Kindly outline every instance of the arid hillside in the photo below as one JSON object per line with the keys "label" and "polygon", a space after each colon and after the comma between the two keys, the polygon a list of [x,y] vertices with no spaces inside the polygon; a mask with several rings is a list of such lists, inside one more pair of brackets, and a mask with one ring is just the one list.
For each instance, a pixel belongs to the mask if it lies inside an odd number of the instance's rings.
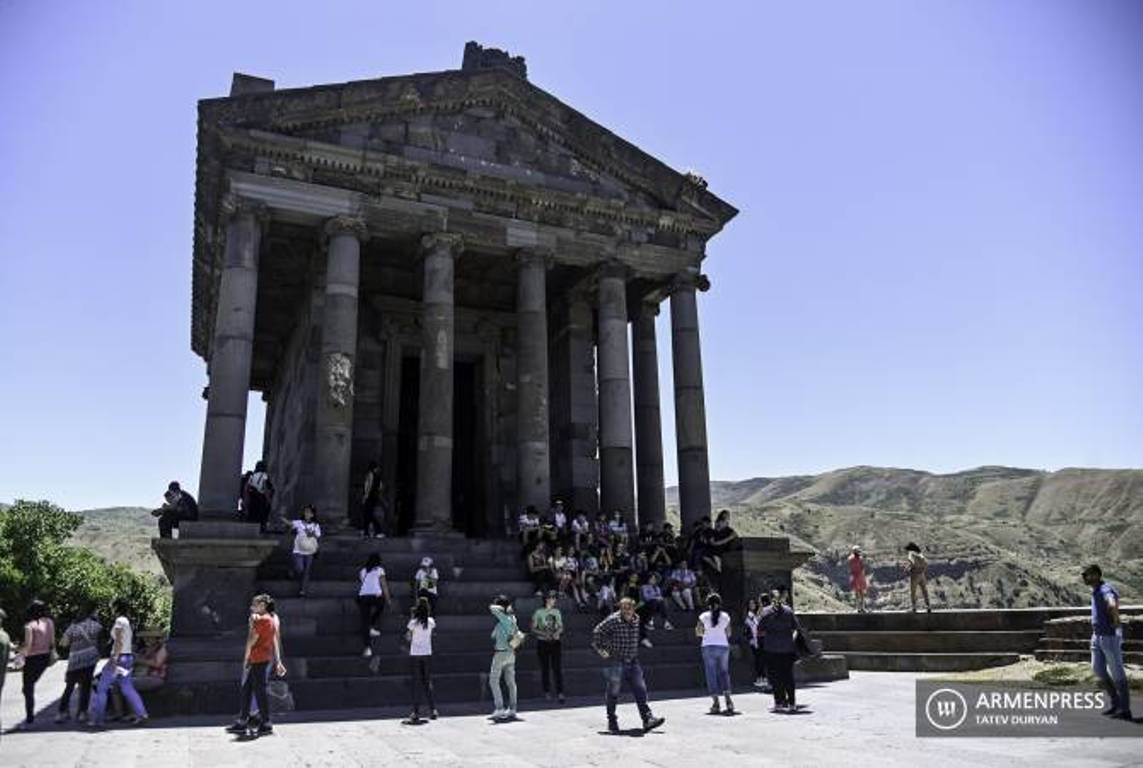
{"label": "arid hillside", "polygon": [[[798,600],[802,608],[842,609],[849,601],[846,555],[853,544],[861,546],[869,563],[872,603],[879,608],[908,607],[908,587],[899,566],[905,542],[916,541],[925,551],[930,561],[930,592],[935,605],[950,607],[1019,607],[1032,605],[1083,604],[1089,599],[1078,573],[1084,563],[1097,561],[1129,601],[1143,602],[1143,470],[1068,469],[1052,472],[989,466],[944,476],[903,469],[856,467],[815,475],[711,483],[714,509],[731,508],[735,528],[744,534],[786,535],[818,554],[796,574]],[[667,505],[677,505],[677,489],[669,488]]]}

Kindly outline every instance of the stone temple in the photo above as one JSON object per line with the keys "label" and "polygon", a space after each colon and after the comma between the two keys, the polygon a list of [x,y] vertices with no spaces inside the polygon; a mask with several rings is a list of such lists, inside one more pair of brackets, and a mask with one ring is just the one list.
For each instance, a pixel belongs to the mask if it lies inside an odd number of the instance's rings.
{"label": "stone temple", "polygon": [[469,43],[460,69],[278,91],[272,81],[235,74],[230,96],[199,103],[193,275],[192,347],[208,363],[209,387],[199,498],[205,516],[231,517],[241,474],[248,391],[260,391],[267,407],[263,453],[278,490],[275,513],[292,512],[312,500],[328,522],[354,519],[354,501],[370,460],[379,460],[399,532],[460,532],[476,537],[504,535],[507,516],[525,504],[546,510],[553,495],[587,511],[622,509],[631,521],[662,523],[665,514],[655,318],[664,300],[670,304],[681,513],[684,526],[710,512],[704,396],[696,295],[709,285],[701,271],[708,243],[736,213],[699,176],[674,170],[529,82],[523,59]]}
{"label": "stone temple", "polygon": [[[393,671],[412,593],[409,580],[422,556],[431,555],[442,574],[433,665],[439,702],[486,700],[491,596],[512,595],[523,617],[536,605],[511,524],[524,504],[545,510],[554,495],[587,512],[620,510],[634,523],[665,521],[656,314],[669,300],[681,510],[684,527],[711,511],[697,296],[708,284],[701,270],[708,242],[737,213],[694,174],[677,172],[527,81],[524,59],[468,43],[461,69],[289,90],[261,78],[235,74],[230,95],[199,104],[194,247],[192,347],[208,363],[209,385],[197,522],[182,522],[179,538],[153,540],[174,591],[168,685],[148,702],[152,713],[233,713],[251,595],[264,591],[276,596],[289,672],[290,707],[317,709],[407,703],[410,683],[402,666]],[[235,519],[249,391],[260,391],[268,407],[262,450],[277,489],[274,513],[295,515],[304,503],[316,503],[326,529],[305,599],[287,573],[292,538],[268,536]],[[731,606],[769,586],[790,586],[790,570],[810,557],[783,538],[747,538],[741,551],[728,554],[722,594]],[[363,657],[356,591],[358,569],[369,553],[381,554],[395,599],[370,659]],[[701,682],[691,632],[665,632],[643,659],[658,690],[694,690]],[[599,694],[599,660],[586,644],[597,615],[567,613],[564,664],[569,694]],[[364,541],[350,529],[369,462],[381,463],[395,537]],[[524,653],[517,676],[524,699],[540,693],[536,655]],[[819,679],[838,676],[836,663],[798,673]]]}

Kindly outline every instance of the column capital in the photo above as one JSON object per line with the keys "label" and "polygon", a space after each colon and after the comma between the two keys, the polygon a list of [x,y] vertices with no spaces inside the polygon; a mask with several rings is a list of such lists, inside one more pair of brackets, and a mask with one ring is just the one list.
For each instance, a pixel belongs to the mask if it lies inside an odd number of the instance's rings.
{"label": "column capital", "polygon": [[546,269],[550,269],[554,264],[554,249],[547,246],[527,246],[516,250],[513,255],[513,259],[517,265],[527,265],[539,263]]}
{"label": "column capital", "polygon": [[668,294],[672,294],[680,290],[696,290],[704,292],[710,289],[711,284],[708,276],[696,271],[693,272],[688,270],[677,274],[670,283],[667,290]]}
{"label": "column capital", "polygon": [[660,313],[660,304],[657,300],[645,298],[639,302],[636,308],[636,317],[657,317]]}
{"label": "column capital", "polygon": [[331,238],[340,235],[349,235],[354,237],[360,242],[365,242],[370,237],[364,218],[346,215],[339,215],[328,219],[324,222],[323,229],[324,236]]}
{"label": "column capital", "polygon": [[256,221],[261,224],[267,224],[271,217],[270,210],[264,203],[234,194],[228,193],[222,197],[221,206],[221,211],[225,219],[230,219],[243,214],[252,214]]}
{"label": "column capital", "polygon": [[599,262],[596,268],[597,278],[619,278],[625,281],[630,279],[632,271],[628,265],[616,258],[607,258]]}
{"label": "column capital", "polygon": [[462,236],[457,233],[433,232],[421,236],[420,245],[422,254],[445,251],[449,256],[454,257],[462,250],[464,244]]}

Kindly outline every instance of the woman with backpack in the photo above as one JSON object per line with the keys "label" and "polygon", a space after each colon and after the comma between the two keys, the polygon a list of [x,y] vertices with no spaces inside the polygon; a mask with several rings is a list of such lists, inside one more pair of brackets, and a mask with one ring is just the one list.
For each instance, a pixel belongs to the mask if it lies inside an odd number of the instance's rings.
{"label": "woman with backpack", "polygon": [[294,531],[294,541],[292,553],[292,560],[293,570],[300,583],[299,597],[306,597],[312,564],[319,547],[319,540],[322,534],[316,508],[311,503],[302,507],[300,519],[286,521]]}
{"label": "woman with backpack", "polygon": [[735,711],[731,696],[731,684],[729,672],[729,643],[731,618],[729,614],[722,610],[720,596],[716,593],[711,593],[707,599],[708,610],[702,613],[696,626],[696,635],[702,638],[701,648],[708,693],[712,699],[710,714],[721,714],[719,694],[725,696],[725,713],[732,716]]}
{"label": "woman with backpack", "polygon": [[430,664],[432,653],[432,634],[435,628],[435,619],[430,616],[430,606],[427,598],[421,596],[417,601],[410,620],[407,625],[407,638],[409,645],[409,653],[413,702],[412,712],[407,722],[413,724],[420,724],[420,695],[422,688],[427,700],[430,719],[435,720],[439,714],[435,706]]}

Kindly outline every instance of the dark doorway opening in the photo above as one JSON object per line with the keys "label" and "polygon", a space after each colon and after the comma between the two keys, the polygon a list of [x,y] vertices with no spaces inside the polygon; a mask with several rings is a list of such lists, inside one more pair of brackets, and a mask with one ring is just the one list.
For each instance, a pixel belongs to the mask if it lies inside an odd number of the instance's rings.
{"label": "dark doorway opening", "polygon": [[463,532],[470,537],[483,537],[487,534],[480,431],[481,380],[478,361],[455,360],[454,365],[453,455],[452,474],[452,512],[454,529]]}
{"label": "dark doorway opening", "polygon": [[396,485],[395,490],[396,522],[396,535],[406,536],[414,524],[417,480],[417,448],[420,360],[415,356],[406,356],[402,358],[401,368]]}

